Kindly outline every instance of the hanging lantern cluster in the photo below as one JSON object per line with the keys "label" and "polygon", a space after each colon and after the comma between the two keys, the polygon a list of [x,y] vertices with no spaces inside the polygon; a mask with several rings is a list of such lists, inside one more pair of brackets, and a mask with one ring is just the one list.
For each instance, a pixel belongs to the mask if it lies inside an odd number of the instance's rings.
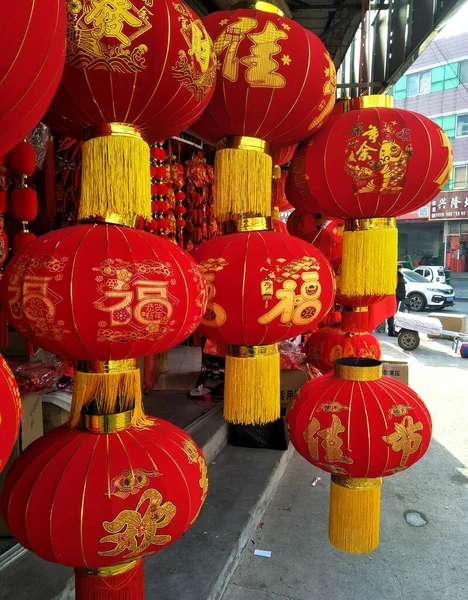
{"label": "hanging lantern cluster", "polygon": [[214,205],[214,171],[212,166],[208,164],[206,158],[199,152],[194,154],[186,164],[186,187],[185,185],[187,208],[187,226],[185,230],[185,241],[186,249],[190,251],[197,245],[203,241],[211,239],[219,235],[218,223],[215,216]]}
{"label": "hanging lantern cluster", "polygon": [[160,235],[164,235],[167,229],[168,223],[167,217],[168,207],[167,197],[168,191],[166,161],[166,154],[162,141],[151,146],[150,152],[151,156],[151,163],[150,167],[151,179],[151,204],[152,220],[147,224],[148,229]]}
{"label": "hanging lantern cluster", "polygon": [[279,148],[297,143],[320,127],[332,109],[335,101],[336,74],[331,58],[318,38],[295,22],[286,18],[278,8],[268,3],[260,3],[255,7],[213,13],[203,20],[213,40],[219,63],[217,87],[207,109],[192,129],[218,144],[215,159],[215,214],[224,224],[225,236],[202,245],[193,254],[201,264],[207,280],[209,301],[202,328],[206,336],[227,343],[224,397],[224,413],[227,420],[236,423],[264,423],[280,417],[279,355],[276,343],[314,328],[333,304],[334,282],[329,264],[320,252],[299,240],[271,231],[272,162],[269,146]]}

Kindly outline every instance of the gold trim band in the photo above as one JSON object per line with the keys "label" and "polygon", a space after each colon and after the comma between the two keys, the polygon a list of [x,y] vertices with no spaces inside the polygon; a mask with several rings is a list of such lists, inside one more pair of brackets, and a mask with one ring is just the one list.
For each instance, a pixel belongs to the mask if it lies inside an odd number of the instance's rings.
{"label": "gold trim band", "polygon": [[229,234],[245,232],[260,231],[272,230],[273,229],[271,217],[254,217],[250,218],[244,218],[223,222],[223,229],[225,234]]}
{"label": "gold trim band", "polygon": [[368,306],[345,306],[344,308],[344,312],[363,313],[365,313],[369,311],[369,310]]}
{"label": "gold trim band", "polygon": [[83,373],[117,374],[127,372],[138,369],[137,359],[127,359],[125,360],[120,360],[100,361],[96,360],[88,361],[78,361],[77,370]]}
{"label": "gold trim band", "polygon": [[276,220],[280,219],[280,212],[279,208],[275,206],[276,207],[272,207],[272,214],[271,218],[272,220],[276,219]]}
{"label": "gold trim band", "polygon": [[383,481],[381,477],[373,478],[349,478],[332,475],[331,479],[334,484],[339,486],[345,488],[352,490],[365,490],[370,489],[381,486]]}
{"label": "gold trim band", "polygon": [[86,141],[94,138],[110,136],[118,136],[131,137],[144,140],[141,130],[136,126],[124,123],[102,123],[89,128],[86,131]]}
{"label": "gold trim band", "polygon": [[[251,358],[259,356],[272,356],[278,353],[278,344],[269,344],[271,345],[253,346],[246,346],[228,345],[227,350],[227,354],[232,357],[239,358]],[[253,382],[254,386],[256,384]]]}
{"label": "gold trim band", "polygon": [[396,218],[391,217],[389,218],[377,217],[379,218],[369,218],[355,219],[345,220],[345,232],[366,231],[370,230],[385,229],[392,229],[396,228]]}
{"label": "gold trim band", "polygon": [[120,575],[125,573],[133,569],[137,566],[141,559],[138,559],[130,562],[112,566],[99,568],[94,570],[82,569],[76,569],[85,573],[102,577],[107,577]]}
{"label": "gold trim band", "polygon": [[335,374],[338,378],[349,381],[375,381],[382,378],[382,363],[377,360],[365,358],[344,358],[335,360]]}
{"label": "gold trim band", "polygon": [[136,215],[124,215],[116,213],[106,213],[105,215],[101,216],[98,215],[81,220],[80,223],[84,223],[89,222],[101,224],[117,225],[131,228],[135,228],[136,223],[138,218]]}
{"label": "gold trim band", "polygon": [[219,139],[217,143],[217,150],[230,149],[235,149],[252,150],[267,154],[270,152],[270,144],[264,140],[258,138],[246,136],[230,136]]}
{"label": "gold trim band", "polygon": [[281,167],[280,165],[273,165],[272,170],[272,178],[276,180],[282,179],[281,178],[282,172]]}
{"label": "gold trim band", "polygon": [[125,430],[130,427],[133,415],[133,410],[109,415],[83,415],[81,419],[80,427],[94,434],[105,434],[114,433]]}
{"label": "gold trim band", "polygon": [[231,7],[231,10],[243,9],[251,9],[271,13],[284,17],[284,12],[280,8],[269,2],[262,0],[246,0],[238,2]]}
{"label": "gold trim band", "polygon": [[388,95],[380,94],[378,95],[374,95],[362,96],[350,99],[349,98],[348,110],[356,110],[368,108],[393,108],[394,103],[393,101],[393,97]]}

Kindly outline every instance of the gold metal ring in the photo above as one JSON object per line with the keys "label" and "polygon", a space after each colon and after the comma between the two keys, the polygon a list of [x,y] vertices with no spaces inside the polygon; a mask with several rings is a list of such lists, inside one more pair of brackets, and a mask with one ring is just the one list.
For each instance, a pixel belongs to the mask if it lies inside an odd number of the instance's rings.
{"label": "gold metal ring", "polygon": [[125,573],[133,569],[137,566],[141,559],[138,559],[130,562],[112,566],[99,568],[94,570],[78,569],[80,571],[89,574],[95,575],[101,577],[107,577],[120,575]]}
{"label": "gold metal ring", "polygon": [[382,94],[374,95],[362,96],[354,98],[349,99],[349,110],[355,110],[367,108],[393,108],[394,103],[393,101],[393,97],[388,95]]}
{"label": "gold metal ring", "polygon": [[344,308],[344,312],[361,313],[365,313],[369,311],[369,310],[368,306],[345,306]]}
{"label": "gold metal ring", "polygon": [[371,230],[392,229],[396,228],[396,218],[379,217],[375,218],[369,218],[355,219],[345,220],[345,232],[366,231]]}
{"label": "gold metal ring", "polygon": [[270,144],[264,140],[258,138],[246,136],[230,136],[219,139],[217,143],[217,150],[230,149],[235,149],[252,150],[267,154],[270,152]]}
{"label": "gold metal ring", "polygon": [[79,361],[78,363],[77,370],[84,373],[102,373],[109,374],[113,373],[115,374],[122,373],[138,369],[137,359],[126,359],[124,360],[120,360],[100,361],[96,360],[88,361]]}
{"label": "gold metal ring", "polygon": [[262,0],[245,0],[238,2],[231,7],[231,10],[241,9],[243,8],[252,9],[275,14],[279,16],[284,16],[284,12],[280,8],[269,2]]}
{"label": "gold metal ring", "polygon": [[227,221],[223,223],[223,229],[225,234],[229,234],[245,232],[260,231],[273,230],[271,217],[252,217],[250,218],[243,218]]}
{"label": "gold metal ring", "polygon": [[272,356],[278,353],[278,344],[269,344],[271,345],[253,346],[246,346],[228,345],[227,350],[227,354],[232,357],[239,358],[251,358],[259,356]]}
{"label": "gold metal ring", "polygon": [[349,381],[374,381],[382,378],[382,363],[377,360],[366,358],[350,358],[337,359],[335,362],[335,374],[338,378]]}
{"label": "gold metal ring", "polygon": [[141,129],[133,125],[122,123],[102,123],[86,129],[86,141],[94,138],[110,136],[120,136],[131,137],[144,140]]}
{"label": "gold metal ring", "polygon": [[125,412],[107,415],[82,415],[80,424],[80,428],[87,430],[94,434],[108,434],[126,430],[131,424],[133,413],[133,409]]}
{"label": "gold metal ring", "polygon": [[363,490],[370,489],[381,486],[383,481],[381,477],[373,478],[353,478],[341,477],[334,475],[332,475],[331,479],[334,484],[348,489],[355,490]]}

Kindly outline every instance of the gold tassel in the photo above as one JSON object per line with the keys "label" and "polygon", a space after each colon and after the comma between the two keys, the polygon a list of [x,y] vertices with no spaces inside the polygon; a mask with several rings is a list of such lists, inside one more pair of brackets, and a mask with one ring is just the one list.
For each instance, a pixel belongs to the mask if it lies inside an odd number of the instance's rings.
{"label": "gold tassel", "polygon": [[394,295],[397,283],[398,235],[396,227],[396,219],[360,219],[346,222],[343,238],[343,254],[340,281],[340,294],[347,297],[353,298],[370,295]]}
{"label": "gold tassel", "polygon": [[350,479],[336,476],[332,476],[330,494],[329,523],[329,540],[334,547],[347,553],[358,554],[371,552],[377,548],[379,543],[380,513],[380,503],[382,478]]}
{"label": "gold tassel", "polygon": [[119,124],[108,124],[106,131],[85,142],[83,147],[82,166],[82,187],[79,211],[79,219],[97,218],[120,224],[133,225],[136,215],[151,220],[151,185],[149,169],[150,161],[150,148],[133,127]]}
{"label": "gold tassel", "polygon": [[228,346],[225,367],[224,416],[228,422],[237,424],[254,425],[264,424],[280,418],[280,359],[277,344],[262,346]]}
{"label": "gold tassel", "polygon": [[72,428],[79,426],[83,408],[95,402],[96,414],[102,416],[129,411],[133,411],[131,425],[135,427],[143,427],[151,424],[151,421],[146,418],[143,407],[141,377],[136,359],[104,362],[96,361],[80,363],[75,373],[73,388],[72,402],[68,424]]}
{"label": "gold tassel", "polygon": [[234,219],[240,216],[244,217],[271,216],[272,170],[272,158],[267,154],[268,144],[262,140],[254,138],[238,137],[240,138],[225,138],[218,143],[218,149],[215,156],[215,179],[216,183],[215,198],[215,214],[217,218],[223,221]]}

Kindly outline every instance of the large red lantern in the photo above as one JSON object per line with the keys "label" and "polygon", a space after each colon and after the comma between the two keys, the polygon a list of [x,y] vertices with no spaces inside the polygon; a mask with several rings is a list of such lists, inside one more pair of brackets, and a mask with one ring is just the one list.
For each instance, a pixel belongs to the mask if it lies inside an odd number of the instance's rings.
{"label": "large red lantern", "polygon": [[208,488],[207,467],[203,455],[190,436],[164,420],[151,418],[147,427],[141,429],[130,427],[131,416],[128,412],[104,417],[94,416],[84,417],[83,429],[57,428],[28,447],[11,468],[5,485],[2,502],[3,514],[16,540],[45,560],[75,568],[77,599],[100,598],[119,598],[131,600],[144,600],[142,558],[166,548],[180,538],[195,521],[205,500]]}
{"label": "large red lantern", "polygon": [[0,13],[2,17],[2,36],[0,42],[0,156],[5,154],[24,138],[35,127],[46,111],[53,97],[61,78],[65,59],[65,43],[66,15],[65,2],[56,0],[23,0],[13,6],[8,0],[0,0]]}
{"label": "large red lantern", "polygon": [[345,358],[335,361],[335,372],[313,380],[301,388],[288,415],[288,423],[292,442],[299,453],[311,463],[332,474],[329,529],[330,540],[333,545],[345,551],[357,553],[372,551],[378,546],[381,478],[407,469],[423,456],[430,443],[432,426],[430,415],[421,398],[407,386],[388,377],[382,377],[382,366],[379,361],[368,359]]}
{"label": "large red lantern", "polygon": [[[201,335],[229,345],[226,366],[224,408],[226,420],[235,421],[239,403],[243,401],[246,418],[251,413],[250,401],[264,405],[264,413],[258,417],[259,423],[279,418],[279,397],[271,394],[277,384],[279,389],[279,357],[276,343],[314,329],[332,305],[334,297],[334,280],[331,268],[324,256],[316,249],[302,241],[271,231],[251,231],[217,238],[200,245],[193,254],[204,271],[208,286],[208,306],[200,328]],[[243,384],[251,387],[250,394],[241,395],[239,391]]]}
{"label": "large red lantern", "polygon": [[451,171],[452,155],[450,143],[443,129],[426,117],[410,111],[392,108],[392,98],[384,96],[370,96],[352,100],[348,112],[333,115],[321,131],[308,142],[304,158],[304,170],[310,191],[320,204],[326,214],[347,220],[344,238],[342,281],[342,293],[347,296],[378,294],[387,295],[395,292],[397,244],[396,216],[417,209],[438,194],[445,184]]}
{"label": "large red lantern", "polygon": [[[81,399],[73,410],[73,423],[78,423],[81,406],[96,398],[106,401],[119,396],[133,405],[135,398],[142,399],[135,358],[166,350],[189,336],[197,327],[204,313],[206,302],[206,284],[198,266],[188,254],[167,240],[144,232],[109,224],[84,224],[54,231],[33,241],[9,263],[2,279],[2,302],[10,323],[31,342],[55,354],[87,362],[80,364],[75,376],[74,396]],[[105,383],[102,373],[110,374]],[[139,410],[135,410],[135,416],[141,417]]]}
{"label": "large red lantern", "polygon": [[381,349],[378,340],[370,332],[347,332],[342,330],[338,325],[337,327],[326,327],[320,328],[309,336],[304,349],[308,362],[314,367],[325,374],[333,370],[336,359],[351,357],[368,358],[380,360],[381,356]]}
{"label": "large red lantern", "polygon": [[4,358],[0,355],[0,396],[1,400],[0,409],[0,472],[3,470],[11,453],[18,434],[21,421],[21,404],[19,390],[15,379]]}
{"label": "large red lantern", "polygon": [[87,140],[83,147],[82,168],[82,186],[79,213],[80,219],[99,216],[105,218],[111,214],[129,217],[139,215],[150,218],[150,181],[148,175],[150,153],[147,141],[155,142],[177,134],[194,122],[204,110],[212,95],[216,78],[216,59],[211,40],[202,22],[184,3],[165,0],[120,0],[116,2],[103,2],[98,0],[67,1],[68,22],[66,63],[62,81],[47,116],[47,121],[54,130],[74,138]]}

